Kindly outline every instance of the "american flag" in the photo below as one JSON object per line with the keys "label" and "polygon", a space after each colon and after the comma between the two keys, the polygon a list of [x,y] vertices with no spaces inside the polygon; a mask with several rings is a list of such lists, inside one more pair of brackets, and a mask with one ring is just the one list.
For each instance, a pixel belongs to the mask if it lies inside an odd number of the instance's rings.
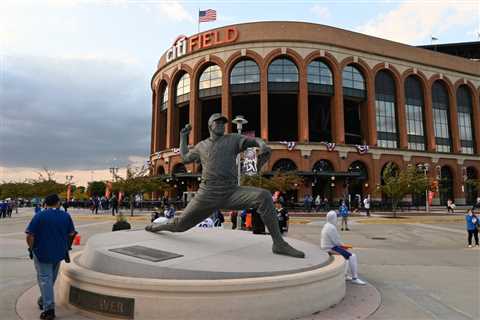
{"label": "american flag", "polygon": [[204,22],[215,21],[217,16],[216,11],[217,10],[208,9],[207,10],[203,10],[199,11],[199,22]]}

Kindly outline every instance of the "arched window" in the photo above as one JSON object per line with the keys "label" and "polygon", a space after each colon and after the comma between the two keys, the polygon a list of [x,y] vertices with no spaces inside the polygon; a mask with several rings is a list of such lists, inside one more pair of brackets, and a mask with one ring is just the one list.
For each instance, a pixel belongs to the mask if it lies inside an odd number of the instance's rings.
{"label": "arched window", "polygon": [[364,77],[360,71],[356,67],[352,65],[348,65],[343,69],[342,76],[342,80],[343,92],[345,96],[353,97],[358,98],[362,98],[362,99],[366,97],[365,88],[365,82]]}
{"label": "arched window", "polygon": [[286,57],[281,57],[272,61],[268,68],[268,139],[271,141],[298,141],[298,79],[299,79],[297,66],[290,60]]}
{"label": "arched window", "polygon": [[408,148],[414,150],[425,150],[424,115],[423,117],[424,102],[421,84],[419,79],[414,76],[409,76],[405,81],[405,98],[406,110],[407,124],[408,144]]}
{"label": "arched window", "polygon": [[298,82],[298,70],[295,64],[290,60],[286,58],[278,58],[272,62],[269,66],[268,71],[268,82]]}
{"label": "arched window", "polygon": [[176,87],[176,104],[180,104],[189,101],[190,85],[190,76],[186,73],[182,75],[182,76],[178,81]]}
{"label": "arched window", "polygon": [[307,78],[309,94],[315,93],[333,95],[333,78],[332,73],[330,69],[327,64],[319,60],[315,60],[309,63],[307,71]]}
{"label": "arched window", "polygon": [[474,143],[473,132],[472,119],[473,117],[472,98],[466,86],[463,85],[458,88],[457,93],[458,126],[459,127],[461,147],[462,153],[469,154],[474,154]]}
{"label": "arched window", "polygon": [[436,81],[432,87],[432,103],[434,118],[434,128],[437,148],[437,152],[451,152],[450,126],[449,119],[449,100],[447,90],[442,82]]}
{"label": "arched window", "polygon": [[208,96],[221,95],[222,77],[221,68],[217,65],[210,65],[203,71],[200,77],[199,82],[199,96],[200,98]]}
{"label": "arched window", "polygon": [[377,143],[379,147],[390,148],[397,148],[398,137],[396,127],[395,96],[395,84],[393,78],[389,72],[383,70],[378,72],[375,79],[376,113],[377,139]]}
{"label": "arched window", "polygon": [[273,171],[279,171],[283,172],[290,171],[295,171],[297,170],[297,166],[296,165],[292,160],[288,159],[280,159],[273,165],[272,170]]}
{"label": "arched window", "polygon": [[260,71],[258,66],[255,61],[249,59],[247,60],[243,60],[237,63],[232,70],[230,76],[230,84],[235,85],[235,84],[256,83],[260,83]]}
{"label": "arched window", "polygon": [[160,102],[160,111],[166,110],[168,107],[168,87],[169,86],[165,85],[162,91]]}

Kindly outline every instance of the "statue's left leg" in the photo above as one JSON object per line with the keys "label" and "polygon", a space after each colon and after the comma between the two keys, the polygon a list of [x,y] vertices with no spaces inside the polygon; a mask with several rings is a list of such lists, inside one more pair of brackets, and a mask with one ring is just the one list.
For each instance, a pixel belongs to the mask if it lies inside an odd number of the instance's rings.
{"label": "statue's left leg", "polygon": [[281,234],[278,219],[275,210],[270,192],[264,189],[252,187],[237,187],[235,191],[222,204],[222,208],[237,210],[251,208],[256,208],[265,225],[269,231],[273,241],[272,251],[277,254],[286,255],[299,258],[304,258],[305,254],[302,252],[291,247],[283,238]]}

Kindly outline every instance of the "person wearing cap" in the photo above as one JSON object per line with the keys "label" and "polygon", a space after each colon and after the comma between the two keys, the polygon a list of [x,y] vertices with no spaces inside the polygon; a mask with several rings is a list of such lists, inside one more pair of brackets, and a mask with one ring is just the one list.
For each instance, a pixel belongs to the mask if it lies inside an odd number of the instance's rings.
{"label": "person wearing cap", "polygon": [[46,209],[35,214],[26,229],[26,239],[30,256],[33,260],[37,275],[37,280],[41,295],[38,301],[38,305],[43,311],[40,316],[40,319],[55,319],[54,284],[58,274],[60,262],[67,258],[69,249],[76,233],[72,219],[68,213],[60,209],[60,200],[57,194],[53,194],[46,197],[44,201]]}
{"label": "person wearing cap", "polygon": [[261,149],[258,158],[258,168],[262,167],[271,156],[271,150],[262,139],[249,137],[235,133],[225,134],[225,125],[228,121],[226,117],[219,113],[215,113],[208,119],[208,126],[210,137],[200,142],[189,150],[188,145],[188,137],[192,127],[188,124],[180,131],[180,153],[184,164],[194,162],[201,163],[203,169],[201,183],[197,194],[187,206],[182,215],[165,224],[149,224],[145,229],[152,232],[166,231],[175,232],[185,232],[207,218],[215,209],[239,210],[252,207],[257,209],[273,240],[272,253],[301,258],[305,258],[304,253],[290,246],[283,238],[281,234],[275,210],[270,192],[264,189],[238,185],[236,157],[240,153],[251,147],[257,147]]}

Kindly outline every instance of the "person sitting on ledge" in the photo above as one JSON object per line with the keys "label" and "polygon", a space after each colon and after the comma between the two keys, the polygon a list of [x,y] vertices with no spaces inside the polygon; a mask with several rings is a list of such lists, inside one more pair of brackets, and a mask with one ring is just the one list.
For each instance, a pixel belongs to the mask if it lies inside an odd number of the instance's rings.
{"label": "person sitting on ledge", "polygon": [[[352,281],[352,283],[360,285],[365,285],[365,282],[358,278],[358,267],[357,258],[354,253],[350,253],[347,249],[352,247],[342,243],[340,237],[339,233],[337,229],[337,214],[334,210],[327,212],[326,220],[327,220],[321,231],[321,249],[330,251],[343,256],[348,262],[346,265],[346,279]],[[348,267],[350,267],[351,277],[348,274]]]}
{"label": "person sitting on ledge", "polygon": [[183,163],[200,162],[203,168],[201,183],[197,195],[189,202],[182,215],[165,224],[153,224],[146,226],[146,230],[152,232],[164,231],[177,232],[185,232],[207,218],[216,209],[238,210],[244,208],[255,208],[269,231],[273,241],[272,251],[276,254],[285,255],[298,258],[304,258],[305,254],[289,245],[283,238],[281,234],[275,210],[270,192],[264,189],[238,185],[236,158],[238,154],[251,147],[257,147],[261,149],[258,158],[258,169],[271,157],[271,150],[261,138],[251,138],[237,133],[225,134],[225,125],[228,121],[226,117],[218,113],[214,113],[208,120],[208,126],[210,137],[200,142],[189,151],[188,144],[188,137],[192,127],[188,124],[180,131],[180,152]]}

